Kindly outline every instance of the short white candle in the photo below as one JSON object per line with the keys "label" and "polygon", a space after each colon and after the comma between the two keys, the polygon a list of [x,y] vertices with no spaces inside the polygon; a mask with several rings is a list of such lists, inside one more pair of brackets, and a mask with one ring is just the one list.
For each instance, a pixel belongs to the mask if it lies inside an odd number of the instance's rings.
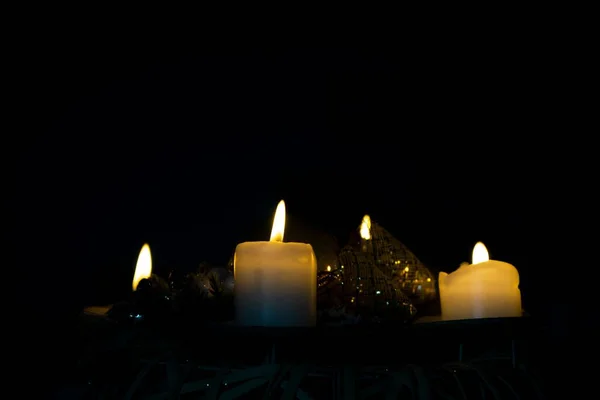
{"label": "short white candle", "polygon": [[486,318],[507,317],[518,317],[522,315],[521,298],[519,287],[519,275],[517,269],[509,263],[489,259],[489,254],[483,243],[478,242],[473,249],[472,264],[464,264],[452,273],[439,272],[439,285],[442,314],[442,319],[447,320]]}
{"label": "short white candle", "polygon": [[152,274],[152,264],[151,253],[150,248],[148,244],[144,244],[139,254],[135,269],[134,276],[132,283],[132,288],[135,292],[139,283],[143,279],[149,279]]}
{"label": "short white candle", "polygon": [[275,327],[290,326],[314,326],[316,322],[316,291],[317,261],[311,245],[303,243],[283,243],[283,237],[285,226],[285,205],[282,199],[276,210],[270,241],[241,243],[237,245],[234,258],[234,268],[235,320],[238,325]]}

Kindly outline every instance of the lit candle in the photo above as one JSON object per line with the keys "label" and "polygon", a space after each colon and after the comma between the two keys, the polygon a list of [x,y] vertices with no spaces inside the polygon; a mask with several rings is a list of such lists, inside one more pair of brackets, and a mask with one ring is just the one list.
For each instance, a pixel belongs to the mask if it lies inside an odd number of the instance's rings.
{"label": "lit candle", "polygon": [[144,244],[139,254],[135,269],[134,276],[132,283],[132,290],[135,292],[139,284],[142,279],[150,279],[152,274],[152,262],[150,248],[148,244]]}
{"label": "lit candle", "polygon": [[[141,280],[151,278],[152,272],[152,264],[150,248],[148,244],[144,244],[139,254],[132,283],[132,289],[135,293]],[[112,305],[108,306],[93,306],[84,308],[84,312],[86,315],[98,317],[106,317],[112,308]]]}
{"label": "lit candle", "polygon": [[463,263],[454,273],[439,272],[439,284],[442,313],[442,319],[447,320],[506,317],[518,317],[522,315],[521,298],[519,287],[519,275],[517,269],[509,263],[489,259],[489,254],[484,244],[478,241],[473,250],[471,265]]}
{"label": "lit candle", "polygon": [[362,239],[369,240],[371,239],[371,232],[370,234],[371,226],[371,220],[369,215],[364,215],[363,219],[360,226],[360,235]]}
{"label": "lit candle", "polygon": [[317,261],[311,245],[303,243],[283,243],[285,224],[285,205],[282,199],[278,206],[274,218],[270,241],[254,242],[246,242],[237,245],[234,258],[234,268],[235,320],[238,325],[249,326],[314,326],[316,322],[316,291]]}

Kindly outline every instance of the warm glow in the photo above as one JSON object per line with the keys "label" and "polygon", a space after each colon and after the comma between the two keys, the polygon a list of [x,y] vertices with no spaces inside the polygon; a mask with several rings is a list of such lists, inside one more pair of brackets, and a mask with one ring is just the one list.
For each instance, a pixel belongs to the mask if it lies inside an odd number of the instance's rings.
{"label": "warm glow", "polygon": [[283,241],[285,226],[285,221],[286,215],[285,204],[283,200],[281,200],[278,205],[276,211],[274,219],[273,224],[270,240],[272,242],[281,242]]}
{"label": "warm glow", "polygon": [[132,286],[133,291],[136,290],[139,283],[142,279],[146,279],[151,277],[152,271],[152,264],[150,248],[148,244],[144,244],[139,254],[135,270]]}
{"label": "warm glow", "polygon": [[370,235],[371,225],[371,220],[369,216],[370,215],[365,215],[363,218],[360,228],[360,234],[363,239],[367,240],[371,239],[371,233]]}
{"label": "warm glow", "polygon": [[404,271],[407,272],[409,271],[409,267],[407,267],[409,266],[405,267]]}
{"label": "warm glow", "polygon": [[472,255],[472,264],[476,264],[484,262],[489,261],[489,255],[487,249],[483,243],[478,241],[474,247]]}
{"label": "warm glow", "polygon": [[330,272],[331,270],[331,266],[328,265],[327,267],[327,271]]}

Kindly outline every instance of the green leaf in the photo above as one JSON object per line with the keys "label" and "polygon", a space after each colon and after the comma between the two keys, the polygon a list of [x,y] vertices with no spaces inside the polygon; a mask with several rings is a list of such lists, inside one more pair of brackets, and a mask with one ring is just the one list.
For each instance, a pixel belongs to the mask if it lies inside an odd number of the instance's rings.
{"label": "green leaf", "polygon": [[257,367],[241,370],[232,372],[231,374],[227,376],[227,383],[233,383],[240,382],[246,380],[259,377],[261,378],[270,379],[276,373],[280,366],[276,364],[265,364]]}
{"label": "green leaf", "polygon": [[266,392],[265,394],[265,398],[269,398],[272,392],[279,389],[283,380],[287,376],[289,372],[294,366],[290,364],[285,364],[280,366],[280,367],[275,374],[273,374]]}
{"label": "green leaf", "polygon": [[423,368],[419,366],[415,365],[408,365],[412,372],[416,381],[417,399],[429,399],[433,398],[433,394],[431,389],[432,385],[427,377]]}
{"label": "green leaf", "polygon": [[269,381],[265,378],[257,378],[246,382],[240,385],[225,392],[220,396],[219,400],[232,400],[249,393],[251,391],[260,387],[264,385]]}
{"label": "green leaf", "polygon": [[154,366],[158,364],[158,360],[153,360],[153,361],[145,365],[139,372],[131,386],[129,388],[124,398],[125,400],[129,400],[133,398],[133,396],[143,380],[148,373]]}
{"label": "green leaf", "polygon": [[176,399],[181,389],[183,381],[181,374],[179,363],[177,361],[174,357],[170,357],[166,364],[167,370],[167,376],[169,392],[171,398]]}
{"label": "green leaf", "polygon": [[366,399],[371,398],[382,393],[389,384],[390,384],[391,378],[387,377],[377,381],[377,382],[371,385],[366,388],[361,390],[358,397],[361,399]]}
{"label": "green leaf", "polygon": [[180,393],[182,394],[186,394],[198,391],[204,391],[208,388],[211,387],[213,382],[214,382],[214,378],[210,378],[208,379],[204,379],[185,383],[182,387]]}
{"label": "green leaf", "polygon": [[290,371],[290,377],[285,385],[285,389],[281,399],[285,400],[294,400],[296,397],[296,393],[302,380],[305,378],[312,366],[307,364],[297,366]]}
{"label": "green leaf", "polygon": [[347,365],[343,368],[342,374],[342,378],[343,390],[342,395],[345,400],[352,400],[356,399],[358,369],[359,367]]}
{"label": "green leaf", "polygon": [[206,394],[204,398],[208,400],[217,400],[223,379],[226,375],[226,371],[224,370],[220,370],[212,380],[211,384],[210,382],[210,387]]}

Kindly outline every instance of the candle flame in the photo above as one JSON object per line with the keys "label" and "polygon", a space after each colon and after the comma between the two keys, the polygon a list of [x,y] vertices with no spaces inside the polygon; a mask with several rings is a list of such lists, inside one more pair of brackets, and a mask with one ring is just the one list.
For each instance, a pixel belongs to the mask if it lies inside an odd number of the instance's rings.
{"label": "candle flame", "polygon": [[330,272],[331,270],[331,266],[328,265],[327,267],[327,271]]}
{"label": "candle flame", "polygon": [[283,242],[284,233],[285,227],[286,213],[285,204],[283,200],[281,200],[278,205],[275,213],[270,240],[272,242]]}
{"label": "candle flame", "polygon": [[135,270],[132,286],[133,291],[136,290],[139,283],[142,279],[147,279],[151,277],[152,271],[152,262],[150,248],[148,244],[144,244],[139,254]]}
{"label": "candle flame", "polygon": [[484,262],[489,261],[489,254],[486,247],[485,246],[482,242],[477,242],[475,246],[474,247],[472,255],[472,264],[476,264]]}
{"label": "candle flame", "polygon": [[371,230],[371,220],[369,215],[365,215],[362,220],[362,222],[360,228],[360,234],[363,239],[367,240],[371,239],[370,228]]}

